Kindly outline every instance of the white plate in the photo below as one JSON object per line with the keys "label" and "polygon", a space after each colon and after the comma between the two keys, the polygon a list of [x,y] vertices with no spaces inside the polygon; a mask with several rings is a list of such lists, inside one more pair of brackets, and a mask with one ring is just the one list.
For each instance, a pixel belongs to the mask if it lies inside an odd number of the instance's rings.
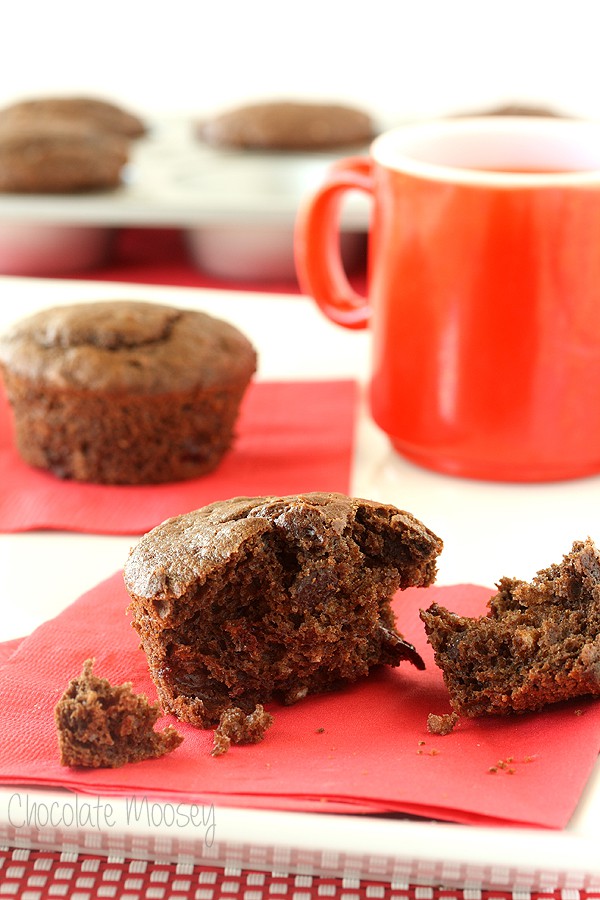
{"label": "white plate", "polygon": [[[0,790],[0,841],[13,846],[35,846],[187,862],[205,862],[267,870],[322,873],[350,878],[377,879],[395,884],[440,884],[477,888],[553,890],[557,887],[600,889],[600,856],[597,845],[600,828],[600,771],[597,767],[566,830],[472,827],[391,817],[313,815],[219,808],[194,821],[169,823],[169,804],[156,806],[155,825],[133,817],[125,801],[90,798],[114,805],[110,826],[98,828],[76,821],[68,828],[64,821],[74,815],[75,795],[57,791]],[[421,470],[397,456],[369,418],[363,398],[358,417],[352,493],[387,501],[413,512],[446,540],[437,578],[440,584],[471,582],[491,585],[504,575],[528,578],[569,551],[572,540],[589,534],[600,544],[600,477],[549,485],[499,485],[453,478]],[[85,282],[0,278],[0,327],[26,313],[55,303],[130,297],[198,307],[229,320],[245,331],[259,349],[259,379],[357,377],[363,382],[368,369],[369,341],[367,333],[345,331],[328,323],[308,299],[299,297]],[[2,639],[21,636],[55,614],[96,583],[121,567],[134,538],[36,532],[0,536],[0,564],[3,582]],[[54,827],[33,822],[28,828],[17,818],[26,799],[50,811],[52,802],[61,821]],[[21,574],[27,569],[27,591]]]}
{"label": "white plate", "polygon": [[419,885],[511,891],[599,890],[600,886],[600,861],[597,850],[598,779],[595,775],[571,827],[562,833],[532,829],[471,827],[409,818],[289,813],[160,802],[143,796],[120,798],[14,787],[0,790],[0,843],[8,846],[146,859],[183,864],[211,864],[227,867],[386,882],[397,888]]}

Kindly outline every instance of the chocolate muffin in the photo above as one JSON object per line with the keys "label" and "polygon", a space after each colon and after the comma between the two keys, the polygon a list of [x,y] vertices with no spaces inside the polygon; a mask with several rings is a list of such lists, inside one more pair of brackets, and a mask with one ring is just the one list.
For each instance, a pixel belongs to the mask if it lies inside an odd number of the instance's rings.
{"label": "chocolate muffin", "polygon": [[160,757],[172,751],[181,744],[183,738],[170,724],[161,732],[154,731],[154,726],[161,713],[158,704],[149,702],[144,695],[134,693],[130,683],[113,686],[107,680],[93,675],[93,659],[87,659],[84,664],[82,674],[71,682],[55,708],[55,722],[58,736],[61,765],[95,768],[115,768],[131,762]]}
{"label": "chocolate muffin", "polygon": [[500,579],[497,593],[489,600],[489,612],[478,619],[459,616],[436,604],[421,613],[429,641],[433,648],[437,665],[441,668],[454,711],[469,717],[496,714],[521,713],[542,708],[548,704],[586,695],[600,696],[600,555],[590,538],[573,543],[572,551],[560,562],[538,572],[531,583],[509,578]]}
{"label": "chocolate muffin", "polygon": [[0,123],[0,192],[15,193],[70,193],[117,188],[122,182],[122,173],[129,156],[129,142],[120,135],[96,130],[88,126],[48,119],[43,122],[11,126]]}
{"label": "chocolate muffin", "polygon": [[215,469],[232,442],[240,404],[256,366],[256,354],[249,340],[232,325],[199,312],[137,301],[109,301],[50,308],[17,322],[0,340],[0,365],[14,414],[17,449],[24,460],[33,466],[51,470],[57,477],[98,483],[131,484],[155,483],[193,478]]}
{"label": "chocolate muffin", "polygon": [[336,689],[365,675],[376,665],[398,666],[403,659],[422,669],[424,664],[415,649],[397,631],[390,601],[395,590],[432,584],[443,542],[409,513],[392,506],[335,493],[314,492],[296,496],[240,498],[219,502],[167,521],[146,534],[132,550],[124,568],[125,585],[132,601],[129,607],[163,707],[185,721],[204,728],[216,724],[225,710],[235,707],[247,715],[274,698],[288,705],[314,693]]}
{"label": "chocolate muffin", "polygon": [[222,113],[198,125],[197,135],[211,145],[223,148],[241,149],[318,151],[364,145],[372,140],[375,135],[375,128],[371,117],[364,111],[346,105],[288,101],[272,101],[241,106]]}
{"label": "chocolate muffin", "polygon": [[137,138],[146,133],[146,126],[142,119],[118,105],[100,98],[86,97],[39,97],[16,102],[0,109],[0,127],[35,127],[45,122],[60,121],[131,139]]}

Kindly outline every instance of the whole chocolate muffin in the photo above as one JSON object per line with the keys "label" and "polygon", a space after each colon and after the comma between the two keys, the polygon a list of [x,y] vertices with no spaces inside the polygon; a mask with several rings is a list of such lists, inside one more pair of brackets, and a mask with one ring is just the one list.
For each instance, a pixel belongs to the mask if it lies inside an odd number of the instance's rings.
{"label": "whole chocolate muffin", "polygon": [[571,552],[561,562],[538,572],[530,584],[510,577],[501,579],[497,593],[489,600],[489,614],[476,618],[461,617],[436,604],[421,613],[429,641],[433,648],[437,665],[441,668],[454,711],[470,717],[485,715],[519,713],[539,709],[548,704],[585,695],[600,696],[600,555],[590,538],[574,542]]}
{"label": "whole chocolate muffin", "polygon": [[0,126],[21,127],[31,127],[50,120],[59,120],[93,128],[95,130],[120,135],[126,138],[138,138],[146,132],[146,127],[141,118],[118,105],[103,99],[91,97],[64,97],[44,97],[21,100],[0,109]]}
{"label": "whole chocolate muffin", "polygon": [[210,144],[224,148],[316,151],[362,145],[370,142],[376,133],[371,117],[364,111],[346,105],[289,101],[272,101],[241,106],[222,113],[198,125],[197,135]]}
{"label": "whole chocolate muffin", "polygon": [[131,552],[124,569],[125,584],[131,599],[130,608],[163,708],[190,723],[204,727],[216,724],[225,710],[235,707],[247,714],[274,698],[289,705],[312,693],[331,690],[358,679],[380,664],[396,666],[404,659],[423,669],[421,657],[397,630],[390,600],[397,589],[431,584],[443,542],[412,515],[388,505],[334,493],[309,493],[299,496],[240,498],[219,502],[164,522],[144,536]]}
{"label": "whole chocolate muffin", "polygon": [[122,171],[129,157],[129,141],[120,135],[96,130],[86,125],[49,119],[36,124],[9,125],[0,123],[0,191],[16,193],[72,193],[84,191],[112,189],[122,184]]}
{"label": "whole chocolate muffin", "polygon": [[250,342],[234,326],[200,312],[137,301],[108,301],[50,308],[18,322],[0,338],[0,365],[14,414],[17,448],[23,459],[33,466],[49,469],[59,477],[93,482],[123,484],[155,483],[197,477],[215,468],[232,443],[240,403],[256,367],[256,354]]}

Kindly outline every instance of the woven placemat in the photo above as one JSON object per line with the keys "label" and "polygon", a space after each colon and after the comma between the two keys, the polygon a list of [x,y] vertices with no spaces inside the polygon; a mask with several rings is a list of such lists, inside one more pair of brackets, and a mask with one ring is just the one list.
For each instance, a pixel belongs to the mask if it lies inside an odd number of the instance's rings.
{"label": "woven placemat", "polygon": [[599,893],[559,885],[540,892],[528,891],[522,887],[503,890],[482,890],[472,885],[462,888],[444,888],[398,882],[381,882],[351,878],[333,878],[283,872],[263,872],[242,869],[159,863],[144,860],[94,856],[69,852],[53,852],[5,847],[0,849],[0,897],[18,897],[22,900],[43,900],[47,898],[68,897],[72,900],[94,900],[98,898],[113,898],[117,900],[227,900],[273,900],[278,897],[288,900],[312,900],[316,898],[333,898],[337,900],[598,900]]}

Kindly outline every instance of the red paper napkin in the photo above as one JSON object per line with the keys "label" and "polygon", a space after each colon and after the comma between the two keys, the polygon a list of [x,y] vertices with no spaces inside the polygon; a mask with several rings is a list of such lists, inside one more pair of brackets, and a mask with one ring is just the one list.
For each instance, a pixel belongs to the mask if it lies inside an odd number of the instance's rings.
{"label": "red paper napkin", "polygon": [[132,681],[135,690],[157,697],[144,658],[125,612],[128,600],[120,572],[99,585],[25,639],[0,669],[0,783],[55,786],[96,794],[121,794],[142,801],[148,796],[207,803],[301,811],[404,813],[474,824],[517,824],[558,828],[567,824],[596,759],[600,740],[600,703],[586,700],[561,705],[542,713],[500,719],[462,720],[452,734],[436,738],[426,731],[427,714],[449,712],[448,698],[417,613],[434,600],[464,615],[482,614],[491,590],[470,585],[408,590],[394,600],[401,629],[427,660],[425,673],[404,662],[398,669],[385,669],[340,692],[311,697],[291,707],[269,706],[276,720],[260,745],[234,746],[222,758],[211,757],[212,731],[174,722],[186,739],[179,748],[162,759],[130,764],[117,770],[85,770],[60,767],[52,709],[71,678],[79,673],[86,657],[96,657],[95,673],[118,683]]}
{"label": "red paper napkin", "polygon": [[161,485],[143,486],[108,486],[62,481],[50,473],[32,468],[20,459],[14,445],[11,414],[4,393],[0,390],[0,531],[15,532],[44,528],[102,534],[141,534],[167,518],[220,499],[244,495],[283,495],[312,490],[336,490],[347,493],[349,486],[357,387],[352,381],[254,383],[246,394],[237,427],[238,439],[216,471],[197,479]]}
{"label": "red paper napkin", "polygon": [[9,659],[12,654],[18,647],[23,639],[22,638],[18,638],[7,641],[0,643],[0,666]]}

